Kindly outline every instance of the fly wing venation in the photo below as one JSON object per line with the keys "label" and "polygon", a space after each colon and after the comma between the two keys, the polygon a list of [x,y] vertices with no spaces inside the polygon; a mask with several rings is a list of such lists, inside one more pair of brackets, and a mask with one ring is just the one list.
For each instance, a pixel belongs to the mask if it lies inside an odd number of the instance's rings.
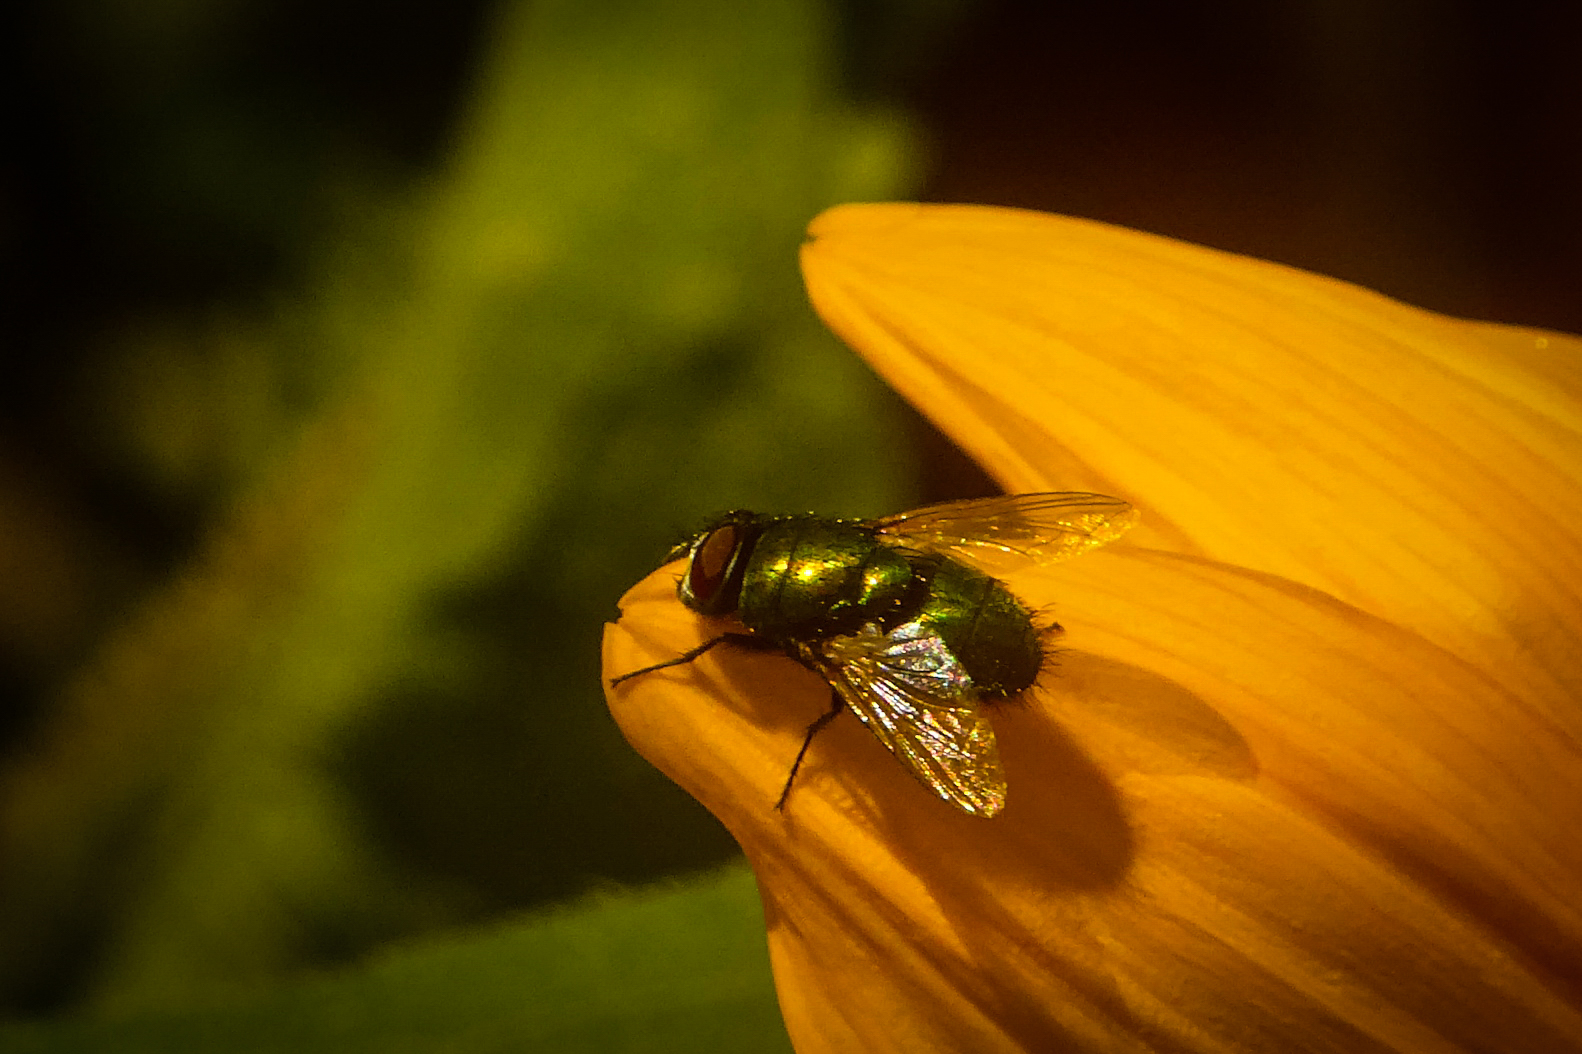
{"label": "fly wing venation", "polygon": [[880,519],[874,524],[881,537],[914,549],[952,554],[978,562],[1005,555],[1023,556],[1044,563],[1063,560],[1116,539],[1136,523],[1136,511],[1129,503],[1105,495],[1077,492],[1044,492],[946,502]]}
{"label": "fly wing venation", "polygon": [[855,635],[824,641],[819,664],[843,701],[912,774],[942,798],[973,815],[994,816],[1004,807],[1006,781],[992,727],[978,706],[978,691],[939,635],[922,623],[911,622],[884,633],[871,624]]}

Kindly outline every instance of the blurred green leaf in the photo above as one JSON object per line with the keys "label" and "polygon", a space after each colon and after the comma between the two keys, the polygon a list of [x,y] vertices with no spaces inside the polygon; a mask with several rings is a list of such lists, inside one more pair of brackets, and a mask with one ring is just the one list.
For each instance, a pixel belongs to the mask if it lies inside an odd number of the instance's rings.
{"label": "blurred green leaf", "polygon": [[0,1028],[0,1048],[12,1054],[126,1054],[204,1051],[251,1054],[324,1051],[339,1054],[475,1054],[521,1050],[588,1051],[602,1054],[679,1051],[790,1052],[768,970],[761,911],[752,877],[740,866],[672,888],[593,897],[575,907],[480,932],[388,952],[355,970],[298,983],[249,1003],[194,1012]]}
{"label": "blurred green leaf", "polygon": [[[894,195],[907,174],[907,132],[893,117],[843,100],[822,5],[792,0],[743,5],[727,0],[544,0],[507,5],[447,171],[408,194],[361,202],[324,235],[322,263],[302,296],[282,302],[273,330],[211,334],[215,369],[159,368],[130,429],[171,479],[207,462],[232,496],[196,556],[115,631],[63,692],[52,722],[0,788],[0,984],[15,1002],[46,981],[120,1013],[265,988],[301,964],[334,961],[393,936],[529,900],[570,895],[598,877],[633,880],[722,860],[732,846],[714,822],[625,748],[604,711],[598,680],[598,633],[621,591],[653,566],[676,530],[729,505],[874,513],[899,507],[903,490],[890,397],[818,326],[803,302],[794,257],[806,220],[834,200]],[[493,888],[467,871],[469,859],[508,873]]]}

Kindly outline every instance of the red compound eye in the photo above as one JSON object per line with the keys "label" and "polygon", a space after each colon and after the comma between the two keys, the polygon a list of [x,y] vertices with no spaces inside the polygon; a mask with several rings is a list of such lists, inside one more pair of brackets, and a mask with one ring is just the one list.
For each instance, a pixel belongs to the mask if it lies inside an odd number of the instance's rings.
{"label": "red compound eye", "polygon": [[740,531],[736,525],[725,525],[711,532],[694,551],[687,574],[689,590],[697,606],[706,608],[727,577],[740,542]]}

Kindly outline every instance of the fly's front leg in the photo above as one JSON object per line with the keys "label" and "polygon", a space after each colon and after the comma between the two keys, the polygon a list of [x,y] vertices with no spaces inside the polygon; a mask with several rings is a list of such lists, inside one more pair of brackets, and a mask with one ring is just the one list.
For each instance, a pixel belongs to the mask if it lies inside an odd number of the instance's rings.
{"label": "fly's front leg", "polygon": [[718,645],[728,643],[753,650],[781,650],[779,646],[760,637],[745,633],[729,632],[715,637],[692,649],[674,658],[623,674],[611,679],[609,683],[612,687],[632,678],[666,668],[690,663]]}

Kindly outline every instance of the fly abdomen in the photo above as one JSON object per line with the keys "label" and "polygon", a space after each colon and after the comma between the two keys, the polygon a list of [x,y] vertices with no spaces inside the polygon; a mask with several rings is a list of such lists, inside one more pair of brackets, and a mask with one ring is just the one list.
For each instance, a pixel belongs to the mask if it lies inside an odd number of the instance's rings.
{"label": "fly abdomen", "polygon": [[955,561],[945,560],[933,574],[931,595],[918,616],[940,635],[983,697],[990,699],[1009,697],[1033,685],[1044,659],[1042,636],[1024,605],[1000,581]]}

